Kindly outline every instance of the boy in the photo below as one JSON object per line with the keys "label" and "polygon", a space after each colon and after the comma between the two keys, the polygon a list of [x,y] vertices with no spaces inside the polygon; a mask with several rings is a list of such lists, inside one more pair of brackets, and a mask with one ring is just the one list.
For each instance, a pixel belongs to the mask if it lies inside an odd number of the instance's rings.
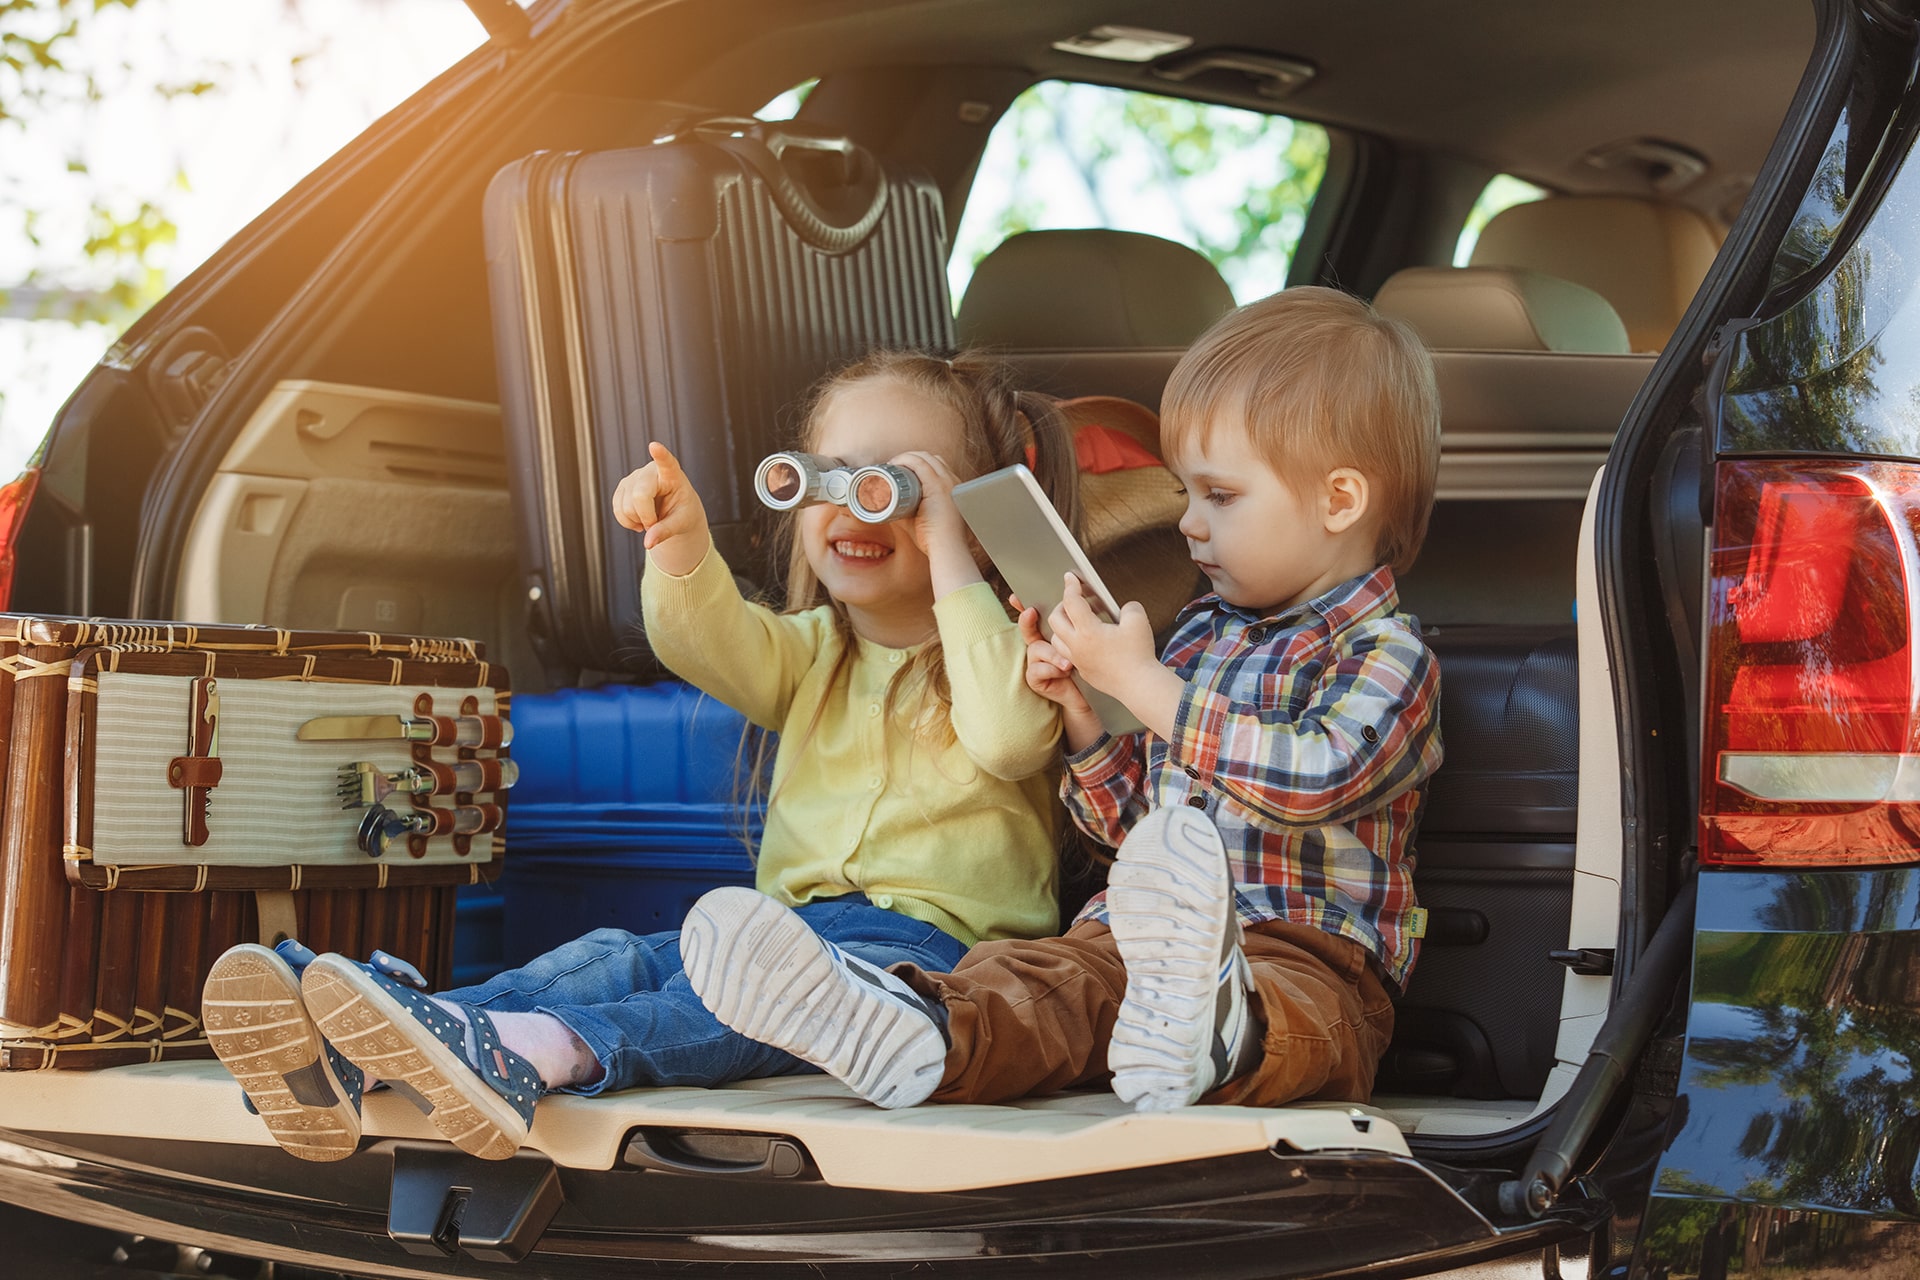
{"label": "boy", "polygon": [[[1043,641],[1032,610],[1023,615],[1030,686],[1062,707],[1068,756],[1062,795],[1077,826],[1119,850],[1108,891],[1092,900],[1063,938],[982,943],[944,976],[901,964],[885,972],[838,953],[765,898],[724,889],[705,896],[687,920],[690,980],[720,1021],[819,1065],[883,1107],[938,1101],[994,1102],[1055,1091],[1112,1074],[1115,1093],[1145,1111],[1205,1102],[1277,1105],[1300,1098],[1365,1101],[1393,1025],[1389,992],[1405,984],[1425,921],[1413,902],[1409,849],[1426,779],[1440,763],[1437,665],[1397,602],[1393,572],[1411,564],[1426,531],[1438,461],[1438,405],[1430,358],[1409,330],[1334,289],[1296,288],[1236,310],[1202,336],[1174,370],[1164,394],[1164,445],[1189,502],[1180,526],[1213,591],[1187,607],[1159,660],[1143,610],[1129,603],[1116,623],[1096,617],[1072,580]],[[1108,737],[1068,676],[1072,671],[1118,698],[1147,726],[1145,733]]]}

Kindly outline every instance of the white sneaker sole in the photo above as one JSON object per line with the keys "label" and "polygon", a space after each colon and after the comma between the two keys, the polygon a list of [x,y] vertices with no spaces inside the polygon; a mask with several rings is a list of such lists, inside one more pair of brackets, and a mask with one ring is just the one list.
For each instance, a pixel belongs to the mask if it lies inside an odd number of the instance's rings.
{"label": "white sneaker sole", "polygon": [[[217,958],[203,987],[202,1018],[212,1050],[239,1083],[276,1142],[295,1157],[316,1162],[336,1161],[355,1153],[362,1131],[360,1116],[326,1058],[319,1030],[304,1006],[298,976],[282,958],[264,946],[243,943]],[[313,1106],[296,1098],[288,1078],[301,1073],[331,1089],[337,1101],[331,1106]]]}
{"label": "white sneaker sole", "polygon": [[431,1107],[426,1116],[445,1138],[461,1150],[486,1160],[508,1160],[523,1144],[528,1129],[520,1116],[476,1072],[466,1059],[443,1044],[369,974],[351,961],[325,954],[308,966],[301,981],[306,1004],[317,1025],[339,1052],[373,1078],[408,1087]]}
{"label": "white sneaker sole", "polygon": [[1231,879],[1220,837],[1207,818],[1184,807],[1157,810],[1130,831],[1111,872],[1108,893],[1109,923],[1126,969],[1128,981],[1107,1056],[1115,1094],[1141,1111],[1168,1110],[1191,1104],[1206,1091],[1212,1072],[1211,1053],[1222,951],[1228,930],[1235,927]]}
{"label": "white sneaker sole", "polygon": [[913,1106],[925,1100],[939,1085],[948,1049],[933,1020],[903,1005],[845,969],[801,917],[756,890],[727,886],[704,895],[689,913],[681,934],[682,964],[694,990],[719,1021],[743,1035],[785,1051],[839,1079],[864,1098],[886,1109]]}

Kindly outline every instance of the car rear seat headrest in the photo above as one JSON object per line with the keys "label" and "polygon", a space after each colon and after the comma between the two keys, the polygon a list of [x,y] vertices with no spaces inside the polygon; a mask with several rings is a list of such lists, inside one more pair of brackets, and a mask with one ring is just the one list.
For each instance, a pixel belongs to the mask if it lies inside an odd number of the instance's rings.
{"label": "car rear seat headrest", "polygon": [[1235,304],[1231,291],[1210,262],[1193,249],[1155,236],[1113,229],[1030,231],[1011,236],[979,262],[955,318],[957,336],[961,344],[1027,350],[1185,347]]}
{"label": "car rear seat headrest", "polygon": [[1721,233],[1702,213],[1684,206],[1631,196],[1562,196],[1510,207],[1491,219],[1475,244],[1470,265],[1531,268],[1593,289],[1610,302],[1624,321],[1633,351],[1657,351],[1664,346],[1701,283],[1720,245]]}
{"label": "car rear seat headrest", "polygon": [[1501,267],[1411,267],[1397,272],[1384,283],[1374,301],[1378,313],[1407,322],[1429,347],[1442,350],[1481,350],[1628,353],[1628,336],[1620,318],[1604,297],[1588,288],[1532,270]]}

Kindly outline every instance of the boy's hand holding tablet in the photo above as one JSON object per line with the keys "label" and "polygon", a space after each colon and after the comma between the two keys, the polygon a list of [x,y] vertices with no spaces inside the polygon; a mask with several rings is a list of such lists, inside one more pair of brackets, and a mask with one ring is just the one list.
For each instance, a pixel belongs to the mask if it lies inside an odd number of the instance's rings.
{"label": "boy's hand holding tablet", "polygon": [[[1087,685],[1119,702],[1141,726],[1163,739],[1171,739],[1181,691],[1180,678],[1159,662],[1151,626],[1144,608],[1134,601],[1123,605],[1115,622],[1086,591],[1074,573],[1064,575],[1062,600],[1047,617],[1048,638],[1040,637],[1037,616],[1030,625],[1027,611],[1021,615],[1022,636],[1029,640],[1028,684],[1062,706],[1068,749],[1079,752],[1098,740],[1103,730],[1113,732],[1113,726],[1035,681],[1036,666],[1051,665],[1062,677],[1078,672]],[[1069,679],[1067,688],[1078,692]]]}
{"label": "boy's hand holding tablet", "polygon": [[1170,737],[1178,698],[1178,679],[1160,665],[1147,615],[1138,604],[1118,605],[1027,468],[1018,464],[954,487],[952,496],[973,533],[1010,586],[1021,612],[1020,627],[1028,645],[1028,683],[1041,695],[1062,706],[1069,749],[1084,749],[1105,733],[1124,734],[1144,727]]}

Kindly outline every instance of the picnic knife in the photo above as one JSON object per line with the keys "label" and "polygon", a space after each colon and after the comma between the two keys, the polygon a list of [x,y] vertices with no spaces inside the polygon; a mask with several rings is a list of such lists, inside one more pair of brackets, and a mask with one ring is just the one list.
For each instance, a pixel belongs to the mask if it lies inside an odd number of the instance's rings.
{"label": "picnic knife", "polygon": [[298,727],[296,738],[303,741],[332,740],[396,740],[438,746],[454,746],[474,748],[496,748],[508,746],[513,738],[512,724],[498,716],[426,716],[410,717],[389,714],[357,716],[325,716],[309,719]]}

